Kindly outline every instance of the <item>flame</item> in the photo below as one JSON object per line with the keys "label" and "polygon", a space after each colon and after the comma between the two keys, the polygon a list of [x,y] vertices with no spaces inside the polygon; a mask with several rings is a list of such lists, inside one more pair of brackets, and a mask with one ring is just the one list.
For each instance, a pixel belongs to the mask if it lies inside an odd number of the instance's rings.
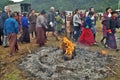
{"label": "flame", "polygon": [[[75,44],[74,44],[69,40],[65,37],[63,39],[63,43],[60,43],[63,45],[59,47],[64,48],[65,47],[65,55],[67,55],[71,58],[74,50]],[[64,44],[64,47],[63,46]]]}
{"label": "flame", "polygon": [[108,53],[108,51],[104,50],[102,50],[101,53],[103,55],[107,55]]}

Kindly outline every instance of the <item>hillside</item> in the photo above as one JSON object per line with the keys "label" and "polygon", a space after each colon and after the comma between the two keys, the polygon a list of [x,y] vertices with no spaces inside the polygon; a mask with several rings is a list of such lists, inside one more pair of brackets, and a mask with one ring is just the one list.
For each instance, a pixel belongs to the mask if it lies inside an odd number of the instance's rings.
{"label": "hillside", "polygon": [[49,7],[53,6],[58,10],[73,10],[77,8],[83,9],[87,9],[92,6],[93,8],[94,6],[97,11],[104,11],[106,7],[110,7],[109,6],[113,8],[113,9],[117,9],[118,5],[117,7],[118,3],[118,0],[26,0],[23,2],[27,2],[32,4],[32,8],[37,10],[38,11],[42,10],[40,9],[44,9],[48,10],[49,8]]}
{"label": "hillside", "polygon": [[[32,4],[32,8],[38,11],[42,10],[43,9],[49,10],[50,7],[53,6],[58,10],[73,10],[77,8],[83,9],[87,9],[92,6],[93,7],[95,7],[96,11],[104,11],[106,7],[110,7],[109,6],[113,8],[113,9],[117,9],[118,7],[118,1],[120,0],[25,0],[21,3],[31,3]],[[3,10],[3,7],[6,5],[11,4],[14,2],[7,0],[0,0],[0,10]]]}
{"label": "hillside", "polygon": [[3,7],[9,4],[13,4],[14,2],[13,1],[5,0],[0,0],[0,10],[3,10],[5,8]]}

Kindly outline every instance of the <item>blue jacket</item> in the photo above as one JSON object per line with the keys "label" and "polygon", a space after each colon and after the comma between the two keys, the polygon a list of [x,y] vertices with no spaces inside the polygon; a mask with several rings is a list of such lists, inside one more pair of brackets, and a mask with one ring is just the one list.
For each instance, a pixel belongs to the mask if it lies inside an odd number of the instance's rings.
{"label": "blue jacket", "polygon": [[28,19],[27,18],[23,16],[21,19],[22,28],[23,27],[27,27],[28,29]]}
{"label": "blue jacket", "polygon": [[3,30],[3,22],[1,16],[0,17],[0,29]]}
{"label": "blue jacket", "polygon": [[18,25],[17,21],[13,18],[9,18],[5,21],[4,26],[4,35],[11,34],[12,33],[16,33],[17,35],[18,31]]}
{"label": "blue jacket", "polygon": [[93,22],[89,16],[85,18],[84,25],[85,28],[91,28],[93,23],[91,22]]}
{"label": "blue jacket", "polygon": [[4,27],[5,20],[8,19],[8,15],[4,10],[1,15],[1,20],[0,21],[2,21],[2,23],[0,23],[1,27],[2,30]]}

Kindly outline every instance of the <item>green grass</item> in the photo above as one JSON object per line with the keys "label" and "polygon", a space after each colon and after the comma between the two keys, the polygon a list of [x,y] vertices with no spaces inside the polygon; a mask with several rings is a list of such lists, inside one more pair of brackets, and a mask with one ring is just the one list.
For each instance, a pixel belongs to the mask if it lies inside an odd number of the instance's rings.
{"label": "green grass", "polygon": [[4,75],[4,79],[2,80],[22,80],[19,74],[21,73],[17,70],[16,70],[14,71],[13,71],[10,73]]}

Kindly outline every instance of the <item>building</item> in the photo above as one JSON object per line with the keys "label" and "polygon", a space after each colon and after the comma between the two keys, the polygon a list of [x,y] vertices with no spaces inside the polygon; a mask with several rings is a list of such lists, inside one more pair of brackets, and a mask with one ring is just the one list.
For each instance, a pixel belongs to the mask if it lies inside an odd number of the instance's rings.
{"label": "building", "polygon": [[25,12],[26,13],[30,12],[31,8],[31,4],[25,3],[18,3],[16,4],[8,5],[10,9],[12,12],[17,12],[15,11],[23,13]]}

